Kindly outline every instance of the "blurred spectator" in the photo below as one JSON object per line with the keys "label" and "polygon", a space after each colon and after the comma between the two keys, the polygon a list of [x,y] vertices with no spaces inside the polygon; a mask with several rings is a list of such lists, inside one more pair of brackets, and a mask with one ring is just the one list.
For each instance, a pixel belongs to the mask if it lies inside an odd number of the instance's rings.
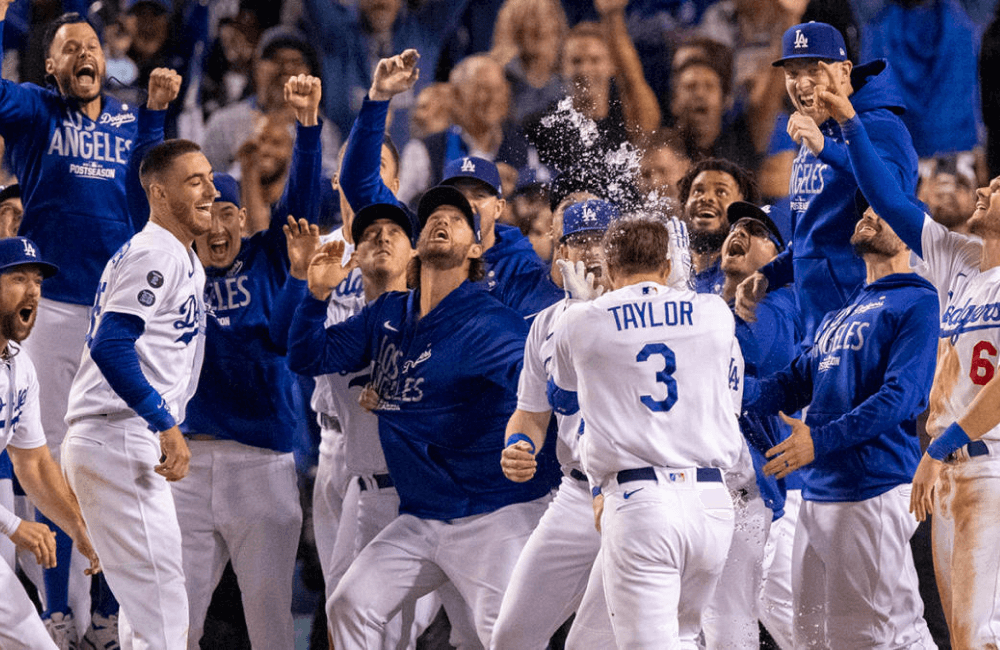
{"label": "blurred spectator", "polygon": [[243,142],[237,152],[242,178],[240,185],[242,206],[247,212],[243,236],[247,237],[267,228],[271,221],[270,206],[281,198],[288,176],[295,138],[294,118],[285,111],[274,111],[260,117],[250,138]]}
{"label": "blurred spectator", "polygon": [[971,154],[966,153],[922,161],[920,165],[921,183],[918,190],[918,199],[926,204],[928,213],[935,221],[956,232],[968,233],[966,222],[975,210],[977,184],[973,166],[974,162]]}
{"label": "blurred spectator", "polygon": [[535,251],[541,259],[547,263],[551,262],[553,247],[551,228],[552,222],[552,211],[549,205],[549,197],[544,185],[537,183],[533,183],[515,190],[508,204],[511,208],[512,221],[511,225],[517,226],[524,235],[528,237]]}
{"label": "blurred spectator", "polygon": [[668,198],[674,201],[678,201],[678,183],[690,167],[691,161],[686,155],[683,141],[678,133],[669,129],[662,129],[653,133],[644,144],[644,151],[640,164],[638,187],[644,197],[655,191],[660,198]]}
{"label": "blurred spectator", "polygon": [[1000,174],[1000,75],[996,74],[1000,66],[1000,3],[997,3],[994,17],[982,37],[978,70],[978,76],[980,84],[982,116],[986,127],[986,161],[989,179]]}
{"label": "blurred spectator", "polygon": [[322,60],[325,114],[338,128],[343,137],[347,136],[371,84],[373,71],[379,60],[410,48],[416,48],[421,56],[422,76],[414,90],[397,96],[393,101],[390,134],[399,147],[409,140],[409,113],[416,93],[431,83],[445,37],[460,18],[470,0],[434,0],[421,3],[418,9],[405,6],[403,0],[357,0],[356,6],[347,7],[337,0],[304,0],[310,37],[319,46]]}
{"label": "blurred spectator", "polygon": [[21,200],[20,187],[16,182],[3,188],[0,192],[0,239],[16,236],[21,223],[23,212],[23,205]]}
{"label": "blurred spectator", "polygon": [[206,60],[206,68],[201,87],[201,99],[203,114],[206,119],[217,109],[245,98],[252,86],[251,70],[254,52],[260,35],[259,23],[255,13],[243,8],[236,16],[223,18],[218,25],[218,36]]}
{"label": "blurred spectator", "polygon": [[[319,75],[317,54],[301,32],[278,26],[265,31],[259,42],[254,56],[253,77],[254,92],[243,100],[220,109],[213,114],[206,126],[202,150],[215,170],[226,172],[239,179],[241,175],[237,162],[239,148],[253,134],[260,116],[277,111],[287,111],[284,98],[284,85],[291,76],[302,74]],[[339,135],[334,126],[327,121],[322,128],[323,168],[325,176],[331,176],[337,169],[337,153],[339,146]],[[337,93],[338,85],[334,84],[330,93]]]}
{"label": "blurred spectator", "polygon": [[452,125],[454,94],[451,85],[447,83],[438,82],[425,87],[417,96],[415,106],[411,116],[410,127],[410,139],[422,139],[428,136],[445,130]]}
{"label": "blurred spectator", "polygon": [[526,117],[543,110],[563,97],[565,93],[559,71],[559,58],[563,40],[567,31],[566,17],[558,0],[506,0],[500,10],[494,30],[492,55],[505,65],[505,73],[511,86],[512,108],[511,118],[520,125]]}
{"label": "blurred spectator", "polygon": [[128,54],[132,40],[129,32],[122,20],[116,19],[105,27],[103,33],[103,39],[108,77],[113,78],[125,86],[133,86],[137,82],[139,74],[138,67]]}
{"label": "blurred spectator", "polygon": [[955,0],[896,0],[886,4],[873,20],[862,27],[862,60],[887,59],[892,67],[907,110],[901,117],[910,132],[918,157],[925,158],[939,154],[972,150],[977,144],[976,100],[978,91],[976,72],[978,56],[976,27]]}
{"label": "blurred spectator", "polygon": [[518,170],[528,162],[527,143],[520,131],[508,120],[510,92],[502,67],[493,59],[484,55],[474,55],[463,60],[451,71],[450,83],[454,90],[455,107],[453,114],[456,126],[420,140],[412,140],[403,148],[398,198],[405,203],[410,203],[426,189],[440,182],[445,165],[451,161],[464,156],[475,156],[495,162],[503,162]]}

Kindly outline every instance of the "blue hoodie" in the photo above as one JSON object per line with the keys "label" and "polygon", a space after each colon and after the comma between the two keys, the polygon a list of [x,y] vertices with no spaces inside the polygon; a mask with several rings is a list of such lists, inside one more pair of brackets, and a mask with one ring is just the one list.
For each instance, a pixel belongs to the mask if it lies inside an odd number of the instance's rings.
{"label": "blue hoodie", "polygon": [[326,302],[307,296],[295,312],[289,337],[289,362],[293,371],[309,375],[359,371],[374,361],[371,378],[382,400],[378,408],[379,434],[389,470],[400,496],[400,512],[427,519],[448,520],[494,511],[506,505],[538,499],[554,487],[553,475],[541,472],[528,482],[515,483],[505,478],[499,464],[507,421],[516,407],[516,390],[528,327],[524,319],[468,280],[443,298],[431,312],[419,317],[419,290],[385,293],[347,321],[325,328]]}
{"label": "blue hoodie", "polygon": [[[6,142],[6,158],[20,182],[25,213],[18,233],[37,243],[46,260],[59,266],[60,273],[44,281],[45,298],[74,304],[91,305],[105,264],[120,247],[145,225],[148,214],[129,215],[126,197],[127,166],[134,145],[140,137],[136,107],[122,104],[111,96],[103,95],[101,112],[96,120],[91,120],[80,112],[75,101],[62,96],[57,90],[0,79],[0,134]],[[163,116],[145,123],[160,131],[149,136],[162,138]]]}
{"label": "blue hoodie", "polygon": [[[486,277],[481,283],[497,300],[529,319],[543,309],[562,299],[565,295],[550,279],[549,270],[535,252],[529,240],[516,228],[499,223],[494,225],[495,243],[482,254],[486,265]],[[351,207],[356,211],[372,203],[393,203],[412,214],[408,207],[400,201],[384,183],[380,175],[380,162],[384,128],[389,105],[389,101],[373,101],[366,98],[350,133],[340,176],[341,188]]]}
{"label": "blue hoodie", "polygon": [[[816,157],[803,144],[793,164],[789,195],[794,227],[791,247],[761,269],[773,290],[794,281],[802,315],[805,340],[811,340],[818,324],[827,312],[842,307],[865,278],[865,264],[855,255],[849,242],[857,220],[854,200],[858,185],[850,163],[844,137],[836,121],[830,118],[820,126],[825,138],[824,149]],[[900,118],[905,105],[887,62],[880,60],[854,68],[851,77],[854,90],[851,100],[860,118],[870,133],[876,149],[906,194],[914,195],[918,178],[916,154],[908,131]]]}
{"label": "blue hoodie", "polygon": [[803,499],[826,502],[852,502],[870,499],[911,480],[921,455],[915,420],[926,407],[936,361],[938,322],[938,298],[932,284],[912,273],[889,275],[859,289],[845,308],[827,314],[816,333],[813,346],[798,356],[789,367],[760,381],[747,378],[744,399],[745,410],[762,414],[791,413],[809,405],[805,423],[810,427],[816,459],[802,469]]}

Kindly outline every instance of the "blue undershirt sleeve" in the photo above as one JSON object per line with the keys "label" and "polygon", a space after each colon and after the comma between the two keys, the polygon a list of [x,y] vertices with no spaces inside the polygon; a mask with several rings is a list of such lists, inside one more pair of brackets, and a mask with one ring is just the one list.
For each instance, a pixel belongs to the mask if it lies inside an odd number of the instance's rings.
{"label": "blue undershirt sleeve", "polygon": [[113,312],[104,312],[101,322],[90,344],[90,354],[110,386],[125,402],[157,432],[164,431],[177,425],[162,397],[149,383],[143,375],[135,345],[145,328],[145,322],[136,315]]}

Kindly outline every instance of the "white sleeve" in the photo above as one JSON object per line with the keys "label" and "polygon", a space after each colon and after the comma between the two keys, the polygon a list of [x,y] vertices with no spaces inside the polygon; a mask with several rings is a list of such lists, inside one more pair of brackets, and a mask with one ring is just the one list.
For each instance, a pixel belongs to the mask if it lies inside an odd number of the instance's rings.
{"label": "white sleeve", "polygon": [[16,367],[15,377],[18,383],[15,399],[15,422],[8,445],[20,449],[34,449],[47,445],[46,439],[40,419],[39,386],[33,363],[22,348],[14,358],[14,363]]}
{"label": "white sleeve", "polygon": [[400,181],[398,199],[404,203],[409,204],[429,186],[431,175],[431,163],[428,151],[425,144],[419,140],[410,140],[404,147],[401,154],[399,180]]}
{"label": "white sleeve", "polygon": [[163,251],[150,248],[130,249],[118,262],[114,272],[110,277],[108,286],[102,288],[106,293],[105,301],[101,309],[102,312],[115,312],[139,316],[145,322],[149,322],[160,307],[161,303],[173,294],[182,274],[187,274],[186,270],[177,258]]}
{"label": "white sleeve", "polygon": [[548,375],[542,355],[542,347],[550,331],[550,319],[536,318],[531,327],[526,340],[523,364],[519,380],[517,394],[517,410],[539,413],[551,410],[551,406],[548,402],[546,393]]}
{"label": "white sleeve", "polygon": [[952,232],[925,214],[921,237],[923,265],[910,265],[938,288],[947,287],[956,275],[971,267],[978,269],[982,250],[982,240],[974,236]]}
{"label": "white sleeve", "polygon": [[553,327],[553,334],[554,346],[551,370],[553,381],[561,389],[574,392],[578,390],[577,385],[578,381],[572,355],[573,327],[575,316],[578,311],[577,307],[581,307],[585,305],[573,305],[557,318]]}
{"label": "white sleeve", "polygon": [[3,505],[0,505],[0,533],[9,537],[17,530],[22,520],[16,515]]}
{"label": "white sleeve", "polygon": [[738,417],[742,411],[742,404],[744,384],[745,361],[737,338],[734,333],[731,350],[731,355],[729,373],[729,387],[732,394],[734,412]]}

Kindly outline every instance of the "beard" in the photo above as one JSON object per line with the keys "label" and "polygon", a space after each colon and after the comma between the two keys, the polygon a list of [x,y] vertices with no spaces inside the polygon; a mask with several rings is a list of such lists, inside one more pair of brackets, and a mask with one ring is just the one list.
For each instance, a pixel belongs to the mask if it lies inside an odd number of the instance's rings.
{"label": "beard", "polygon": [[452,241],[448,247],[432,246],[426,240],[418,241],[418,255],[422,264],[440,270],[445,270],[460,267],[465,261],[471,245],[462,245]]}
{"label": "beard", "polygon": [[34,325],[34,315],[26,325],[20,318],[17,310],[0,316],[0,334],[7,340],[19,343],[28,337]]}
{"label": "beard", "polygon": [[899,238],[883,229],[870,238],[864,239],[859,239],[857,234],[852,235],[850,242],[858,256],[863,256],[867,254],[877,255],[885,257],[893,257],[903,250],[905,246]]}
{"label": "beard", "polygon": [[693,252],[702,254],[719,252],[728,235],[728,230],[725,226],[721,228],[713,231],[701,231],[689,230],[690,247]]}

